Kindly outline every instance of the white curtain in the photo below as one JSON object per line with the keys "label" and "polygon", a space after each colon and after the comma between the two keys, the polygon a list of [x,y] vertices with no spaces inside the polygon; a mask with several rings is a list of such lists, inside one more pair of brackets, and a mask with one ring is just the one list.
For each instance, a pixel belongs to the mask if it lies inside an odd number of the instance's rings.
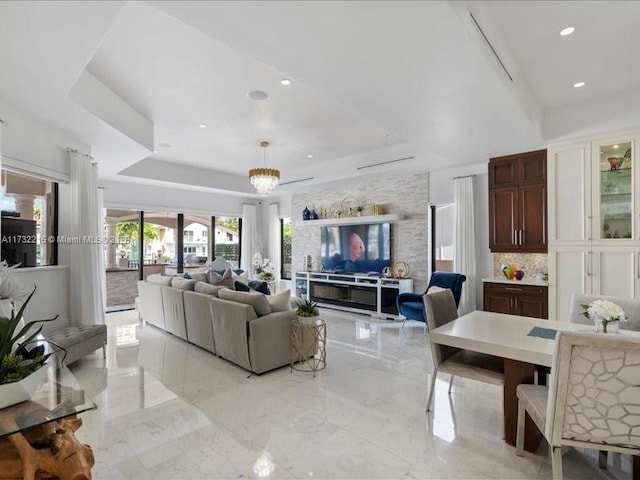
{"label": "white curtain", "polygon": [[103,245],[99,241],[102,237],[102,208],[97,183],[97,167],[89,156],[72,151],[70,151],[70,182],[69,186],[71,205],[69,232],[72,237],[78,238],[78,242],[70,246],[70,294],[71,322],[75,325],[83,325],[104,324],[103,295]]}
{"label": "white curtain", "polygon": [[241,262],[240,268],[247,272],[252,273],[252,258],[255,253],[261,253],[261,241],[258,226],[258,222],[257,205],[243,204],[242,209],[242,227]]}
{"label": "white curtain", "polygon": [[280,229],[279,204],[269,204],[267,219],[268,224],[267,228],[268,232],[268,247],[267,256],[271,261],[276,282],[280,281],[281,267],[281,242]]}
{"label": "white curtain", "polygon": [[476,267],[475,244],[475,217],[474,206],[473,177],[462,177],[454,180],[455,184],[455,203],[456,207],[455,224],[455,246],[454,271],[466,275],[466,280],[463,285],[461,299],[458,310],[461,316],[476,309]]}
{"label": "white curtain", "polygon": [[[103,310],[106,310],[107,293],[106,292],[106,279],[105,256],[106,249],[109,248],[109,244],[104,244],[101,249],[100,260],[100,266],[99,270],[101,274],[102,296],[103,306]],[[106,214],[106,210],[104,208],[104,192],[103,188],[99,187],[98,190],[97,206],[99,214],[99,219],[100,231],[102,235],[106,234],[104,227]]]}

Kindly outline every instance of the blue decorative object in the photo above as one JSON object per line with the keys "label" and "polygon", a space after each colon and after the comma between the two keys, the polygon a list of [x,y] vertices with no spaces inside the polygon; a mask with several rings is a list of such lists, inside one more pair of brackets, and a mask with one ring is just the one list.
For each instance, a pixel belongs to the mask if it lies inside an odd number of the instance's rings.
{"label": "blue decorative object", "polygon": [[302,213],[302,219],[305,220],[310,220],[311,212],[306,206]]}
{"label": "blue decorative object", "polygon": [[528,336],[537,337],[545,339],[555,339],[558,330],[553,329],[537,327],[533,327],[529,333],[527,334]]}

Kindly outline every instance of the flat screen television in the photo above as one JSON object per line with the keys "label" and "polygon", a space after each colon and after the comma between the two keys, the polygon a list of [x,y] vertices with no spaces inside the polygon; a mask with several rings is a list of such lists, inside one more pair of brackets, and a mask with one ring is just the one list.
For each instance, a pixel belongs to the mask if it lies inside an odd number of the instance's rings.
{"label": "flat screen television", "polygon": [[390,223],[367,224],[332,226],[321,226],[321,259],[323,271],[339,273],[373,273],[380,274],[384,268],[390,266],[391,254]]}

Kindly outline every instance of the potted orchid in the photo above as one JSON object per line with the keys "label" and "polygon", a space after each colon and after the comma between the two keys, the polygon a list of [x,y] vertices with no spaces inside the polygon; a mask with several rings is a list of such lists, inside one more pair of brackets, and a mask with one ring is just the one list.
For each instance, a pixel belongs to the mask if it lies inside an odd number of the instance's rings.
{"label": "potted orchid", "polygon": [[618,333],[619,321],[626,321],[626,316],[624,310],[619,306],[612,302],[605,300],[593,300],[590,304],[580,305],[586,311],[582,314],[595,322],[596,332],[607,333]]}

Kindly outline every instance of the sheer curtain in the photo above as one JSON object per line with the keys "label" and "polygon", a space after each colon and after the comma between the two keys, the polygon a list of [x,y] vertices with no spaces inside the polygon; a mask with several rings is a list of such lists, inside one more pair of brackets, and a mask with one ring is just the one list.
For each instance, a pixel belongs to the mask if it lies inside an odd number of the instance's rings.
{"label": "sheer curtain", "polygon": [[99,241],[102,236],[102,207],[97,182],[97,166],[88,155],[69,150],[70,168],[70,182],[69,186],[71,204],[69,232],[72,237],[77,238],[78,242],[70,246],[70,296],[71,322],[75,325],[83,325],[104,324],[103,293],[103,246]]}
{"label": "sheer curtain", "polygon": [[280,229],[279,208],[279,204],[268,204],[268,224],[267,228],[268,232],[268,250],[266,254],[271,261],[276,282],[279,282],[281,273],[281,244]]}
{"label": "sheer curtain", "polygon": [[243,204],[242,209],[242,216],[241,251],[241,263],[240,267],[246,272],[252,273],[252,258],[255,253],[261,253],[261,244],[258,227],[257,205]]}
{"label": "sheer curtain", "polygon": [[475,245],[475,217],[474,210],[473,177],[455,178],[455,203],[456,207],[455,224],[455,246],[454,271],[465,275],[467,279],[463,285],[461,299],[458,310],[461,316],[476,309],[476,268]]}

